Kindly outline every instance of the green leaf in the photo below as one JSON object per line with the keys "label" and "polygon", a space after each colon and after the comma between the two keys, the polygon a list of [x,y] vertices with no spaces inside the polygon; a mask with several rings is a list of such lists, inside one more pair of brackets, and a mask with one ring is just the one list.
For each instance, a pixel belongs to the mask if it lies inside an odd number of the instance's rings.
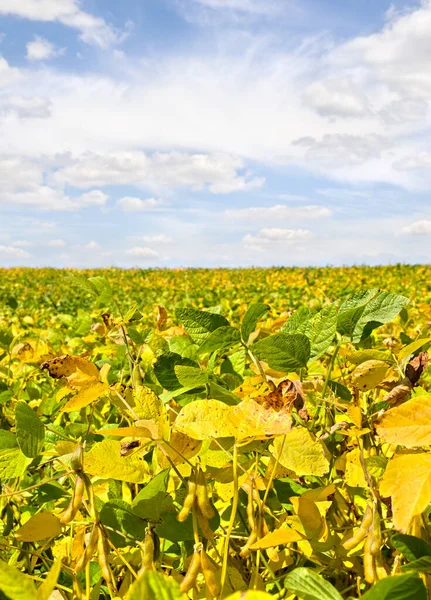
{"label": "green leaf", "polygon": [[431,556],[431,545],[424,540],[415,536],[406,534],[396,533],[391,538],[392,545],[407,559],[411,562],[424,556]]}
{"label": "green leaf", "polygon": [[152,333],[150,329],[148,328],[146,329],[142,332],[140,332],[134,328],[130,327],[127,327],[127,334],[128,336],[136,345],[141,346],[145,344],[149,338],[151,333]]}
{"label": "green leaf", "polygon": [[98,299],[100,303],[105,304],[111,300],[113,296],[113,292],[110,284],[105,278],[100,276],[90,277],[88,280],[99,297]]}
{"label": "green leaf", "polygon": [[311,345],[311,354],[310,359],[315,360],[320,357],[326,352],[333,342],[334,338],[336,334],[338,306],[335,304],[331,304],[320,311],[312,320],[311,329],[307,332],[304,333],[309,337]]}
{"label": "green leaf", "polygon": [[209,391],[208,398],[218,400],[228,405],[235,405],[240,403],[241,399],[227,389],[223,387],[214,381],[210,380],[209,383]]}
{"label": "green leaf", "polygon": [[289,334],[299,333],[300,334],[307,334],[310,328],[312,319],[315,315],[316,311],[312,309],[304,307],[301,307],[290,316],[283,326],[282,329],[283,332]]}
{"label": "green leaf", "polygon": [[0,429],[0,451],[4,449],[9,449],[16,448],[18,447],[18,443],[16,437],[16,435],[10,431],[2,429]]}
{"label": "green leaf", "polygon": [[425,587],[421,579],[415,574],[407,574],[405,575],[391,576],[379,581],[367,592],[361,598],[361,600],[427,600],[427,595]]}
{"label": "green leaf", "polygon": [[[126,502],[120,499],[114,499],[104,504],[100,512],[100,519],[103,524],[126,535],[129,538],[143,540],[145,536],[145,530],[147,523],[134,513],[130,505]],[[108,530],[109,535],[112,543],[118,547],[124,547],[131,544],[127,539],[115,533],[115,531]]]}
{"label": "green leaf", "polygon": [[393,320],[409,302],[409,299],[403,296],[386,292],[380,292],[368,302],[356,324],[352,338],[352,342],[356,343],[369,336],[373,330]]}
{"label": "green leaf", "polygon": [[147,571],[135,581],[131,587],[127,596],[127,600],[186,600],[186,595],[181,592],[179,585],[176,581],[157,571]]}
{"label": "green leaf", "polygon": [[37,597],[37,589],[33,582],[17,569],[0,560],[0,591],[4,593],[9,600],[28,600]]}
{"label": "green leaf", "polygon": [[165,390],[175,390],[181,388],[182,386],[175,372],[175,367],[179,365],[199,368],[199,365],[195,362],[187,358],[185,358],[174,352],[168,352],[159,356],[156,363],[154,365],[154,371],[159,382]]}
{"label": "green leaf", "polygon": [[240,342],[240,334],[239,330],[231,326],[224,326],[218,328],[209,335],[200,347],[200,354],[209,353],[225,350]]}
{"label": "green leaf", "polygon": [[141,518],[153,521],[157,521],[159,520],[169,481],[169,477],[170,469],[165,469],[156,475],[138,494],[133,501],[132,506],[133,512]]}
{"label": "green leaf", "polygon": [[342,384],[338,382],[333,380],[329,380],[328,383],[329,388],[333,391],[335,395],[343,400],[347,401],[351,401],[352,397],[352,394],[348,388]]}
{"label": "green leaf", "polygon": [[210,333],[221,327],[230,325],[226,318],[218,314],[198,310],[191,308],[178,308],[176,311],[176,316],[183,324],[193,341],[200,345],[203,343]]}
{"label": "green leaf", "polygon": [[431,556],[424,556],[407,564],[402,566],[401,569],[403,571],[410,571],[426,573],[431,573]]}
{"label": "green leaf", "polygon": [[190,389],[204,386],[208,381],[208,374],[204,371],[199,368],[188,366],[179,365],[175,367],[175,373],[181,385],[182,386]]}
{"label": "green leaf", "polygon": [[368,302],[379,292],[375,290],[358,291],[342,303],[339,310],[337,320],[337,330],[340,334],[348,337],[352,337],[358,322],[362,315]]}
{"label": "green leaf", "polygon": [[342,597],[336,589],[320,575],[308,568],[300,567],[288,573],[284,581],[285,586],[290,592],[296,594],[300,600],[342,600]]}
{"label": "green leaf", "polygon": [[269,310],[269,305],[262,303],[254,303],[249,306],[243,318],[241,325],[241,335],[244,342],[247,343],[251,334],[255,331],[258,322]]}
{"label": "green leaf", "polygon": [[32,459],[26,457],[19,448],[9,448],[0,451],[0,480],[4,481],[22,476],[25,472],[28,466],[32,461]]}
{"label": "green leaf", "polygon": [[15,412],[16,424],[16,431],[17,441],[24,455],[30,458],[35,458],[41,453],[44,444],[45,432],[44,426],[40,419],[30,406],[25,402],[18,402]]}
{"label": "green leaf", "polygon": [[266,362],[272,368],[278,371],[286,372],[295,371],[305,367],[310,357],[311,348],[309,339],[305,335],[297,334],[290,335],[283,333],[277,333],[258,341],[253,347],[253,353],[260,359]]}

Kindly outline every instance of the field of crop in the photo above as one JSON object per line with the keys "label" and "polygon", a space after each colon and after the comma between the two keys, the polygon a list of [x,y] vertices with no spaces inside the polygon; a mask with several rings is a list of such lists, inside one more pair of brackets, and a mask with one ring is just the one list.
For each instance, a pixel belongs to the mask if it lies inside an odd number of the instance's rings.
{"label": "field of crop", "polygon": [[0,600],[45,600],[110,598],[168,600],[208,598],[314,600],[430,600],[431,592],[431,377],[427,350],[431,345],[431,267],[398,265],[391,267],[217,270],[108,270],[0,269]]}

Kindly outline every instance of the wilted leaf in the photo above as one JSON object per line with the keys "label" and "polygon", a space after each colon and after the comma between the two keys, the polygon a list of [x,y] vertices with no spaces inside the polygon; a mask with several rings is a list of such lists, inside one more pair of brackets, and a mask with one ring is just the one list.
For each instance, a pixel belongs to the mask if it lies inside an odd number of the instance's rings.
{"label": "wilted leaf", "polygon": [[310,432],[303,427],[295,427],[287,434],[283,445],[283,438],[280,437],[275,439],[270,451],[274,458],[279,457],[279,463],[284,467],[295,472],[298,477],[305,475],[309,475],[322,476],[328,472],[329,468],[329,462],[325,455],[323,443],[316,440]]}
{"label": "wilted leaf", "polygon": [[57,536],[61,531],[61,525],[59,519],[49,511],[43,511],[36,514],[32,517],[16,532],[15,536],[18,541],[29,542],[39,541],[51,537]]}
{"label": "wilted leaf", "polygon": [[394,528],[402,532],[407,531],[413,517],[421,514],[425,509],[431,500],[431,454],[426,453],[418,454],[399,454],[390,460],[380,484],[380,492],[383,497],[391,496]]}
{"label": "wilted leaf", "polygon": [[87,384],[91,381],[99,381],[99,371],[94,364],[83,358],[75,356],[65,355],[45,362],[41,365],[41,369],[47,369],[51,377],[57,379],[65,377],[69,386],[75,389]]}

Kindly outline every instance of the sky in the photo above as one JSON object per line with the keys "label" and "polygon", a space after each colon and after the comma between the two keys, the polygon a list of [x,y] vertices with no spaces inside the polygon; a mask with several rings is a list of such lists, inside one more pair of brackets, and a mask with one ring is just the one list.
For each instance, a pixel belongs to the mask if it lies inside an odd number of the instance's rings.
{"label": "sky", "polygon": [[0,0],[0,266],[107,267],[211,267],[431,263],[431,112],[431,0],[121,0]]}

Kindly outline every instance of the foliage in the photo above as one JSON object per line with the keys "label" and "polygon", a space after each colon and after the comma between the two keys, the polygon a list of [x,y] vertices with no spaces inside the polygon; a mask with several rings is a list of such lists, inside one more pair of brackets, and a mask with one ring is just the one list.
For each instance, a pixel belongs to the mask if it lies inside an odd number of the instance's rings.
{"label": "foliage", "polygon": [[185,600],[189,598],[340,600],[354,599],[424,600],[430,595],[431,547],[429,518],[431,498],[431,381],[427,350],[431,344],[431,288],[428,268],[396,266],[392,268],[116,271],[2,270],[0,303],[0,599],[108,598]]}

